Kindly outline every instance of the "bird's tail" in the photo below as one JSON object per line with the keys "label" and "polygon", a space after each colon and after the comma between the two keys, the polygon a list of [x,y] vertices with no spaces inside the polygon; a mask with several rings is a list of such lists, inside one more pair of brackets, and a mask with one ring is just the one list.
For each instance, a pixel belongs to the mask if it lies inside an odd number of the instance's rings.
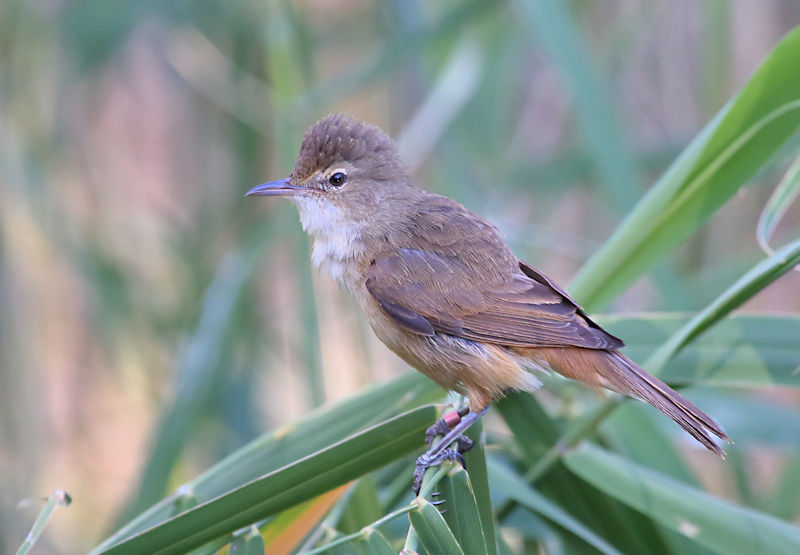
{"label": "bird's tail", "polygon": [[726,453],[717,444],[712,434],[729,443],[731,441],[718,424],[692,403],[618,351],[611,351],[584,349],[564,349],[548,348],[537,351],[553,369],[565,376],[588,384],[593,387],[602,386],[649,403],[669,417],[708,449],[724,458]]}

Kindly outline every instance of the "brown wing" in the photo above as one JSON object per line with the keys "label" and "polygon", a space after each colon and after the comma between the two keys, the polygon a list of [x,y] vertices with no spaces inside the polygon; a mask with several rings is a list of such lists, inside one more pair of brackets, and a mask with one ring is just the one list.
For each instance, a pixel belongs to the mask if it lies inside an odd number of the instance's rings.
{"label": "brown wing", "polygon": [[[581,307],[537,271],[521,262],[502,279],[484,280],[479,266],[464,252],[459,257],[418,249],[401,249],[376,259],[366,273],[366,287],[387,314],[408,330],[419,335],[430,336],[441,333],[478,341],[513,347],[574,346],[596,349],[616,349],[625,345],[622,341],[606,332],[586,316]],[[461,256],[473,261],[468,263]]]}

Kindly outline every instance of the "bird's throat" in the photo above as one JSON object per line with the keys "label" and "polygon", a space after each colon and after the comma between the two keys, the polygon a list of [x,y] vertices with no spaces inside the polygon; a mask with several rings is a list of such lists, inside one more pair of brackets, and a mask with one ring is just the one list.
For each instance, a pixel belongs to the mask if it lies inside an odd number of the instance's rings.
{"label": "bird's throat", "polygon": [[312,261],[315,266],[327,272],[330,277],[351,290],[355,288],[357,260],[365,252],[365,243],[363,239],[364,225],[347,217],[340,207],[321,197],[297,197],[293,199],[298,208],[301,224],[304,230],[314,238]]}

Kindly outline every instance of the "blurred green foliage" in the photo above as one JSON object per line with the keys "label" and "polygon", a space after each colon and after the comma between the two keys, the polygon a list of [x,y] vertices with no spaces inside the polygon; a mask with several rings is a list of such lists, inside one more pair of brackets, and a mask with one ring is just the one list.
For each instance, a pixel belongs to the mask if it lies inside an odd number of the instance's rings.
{"label": "blurred green foliage", "polygon": [[[281,430],[261,441],[273,458],[276,439],[316,436],[319,443],[284,452],[281,466],[401,411],[442,397],[418,375],[396,383],[413,389],[372,413],[366,396],[355,413],[339,408],[336,428],[325,420],[289,425],[310,410],[394,377],[405,368],[370,335],[350,301],[310,267],[307,241],[290,206],[241,198],[250,186],[289,172],[305,127],[331,111],[346,111],[380,125],[396,137],[421,186],[452,196],[497,223],[519,255],[564,284],[600,246],[666,167],[746,80],[779,39],[800,21],[800,6],[787,1],[615,2],[392,0],[137,2],[8,0],[0,5],[0,381],[0,548],[8,553],[21,544],[38,511],[16,508],[17,501],[64,487],[75,498],[69,509],[56,511],[34,551],[85,552],[111,531],[186,483],[196,488],[160,503],[159,521],[275,468],[236,450],[267,430]],[[719,419],[737,441],[724,465],[699,453],[651,413],[626,405],[599,428],[602,444],[617,455],[586,447],[548,471],[546,480],[494,502],[502,548],[579,552],[610,543],[620,551],[687,552],[703,551],[633,499],[619,499],[575,477],[593,463],[622,455],[631,471],[646,467],[740,504],[797,523],[800,507],[796,357],[792,342],[796,317],[728,319],[685,349],[663,373],[677,383],[696,385],[689,394]],[[656,268],[608,306],[613,311],[699,311],[762,258],[754,235],[759,214],[799,148],[796,136],[781,148],[762,142],[764,161],[746,190],[733,183],[716,201],[731,200],[676,250],[663,248]],[[489,478],[534,467],[573,422],[598,404],[583,388],[553,379],[535,401],[511,397],[498,406],[503,419],[486,422],[491,446],[503,455],[490,461]],[[687,321],[685,316],[663,315],[649,319],[616,317],[636,359],[643,360]],[[406,505],[410,459],[371,475],[378,498],[376,518]],[[749,310],[799,313],[800,279],[793,271],[747,303]],[[344,496],[305,542],[352,532],[353,510]],[[780,226],[769,225],[772,246],[798,236],[800,220],[786,193]],[[608,264],[610,278],[580,277],[582,293],[631,285]],[[402,543],[409,525],[400,518],[361,542]],[[202,473],[230,453],[242,466]],[[478,510],[484,515],[489,503],[471,474]],[[760,91],[770,97],[791,90],[784,86]],[[508,429],[529,438],[516,446]],[[671,483],[655,479],[651,487],[670,489]]]}

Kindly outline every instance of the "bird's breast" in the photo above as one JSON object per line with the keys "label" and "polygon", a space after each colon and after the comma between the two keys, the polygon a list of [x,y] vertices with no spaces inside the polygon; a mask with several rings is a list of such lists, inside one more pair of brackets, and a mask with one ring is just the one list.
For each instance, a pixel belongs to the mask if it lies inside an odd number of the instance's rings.
{"label": "bird's breast", "polygon": [[338,234],[331,236],[315,236],[312,253],[312,261],[315,266],[328,273],[329,276],[352,291],[357,280],[357,264],[356,257],[361,253],[362,249],[347,237]]}

